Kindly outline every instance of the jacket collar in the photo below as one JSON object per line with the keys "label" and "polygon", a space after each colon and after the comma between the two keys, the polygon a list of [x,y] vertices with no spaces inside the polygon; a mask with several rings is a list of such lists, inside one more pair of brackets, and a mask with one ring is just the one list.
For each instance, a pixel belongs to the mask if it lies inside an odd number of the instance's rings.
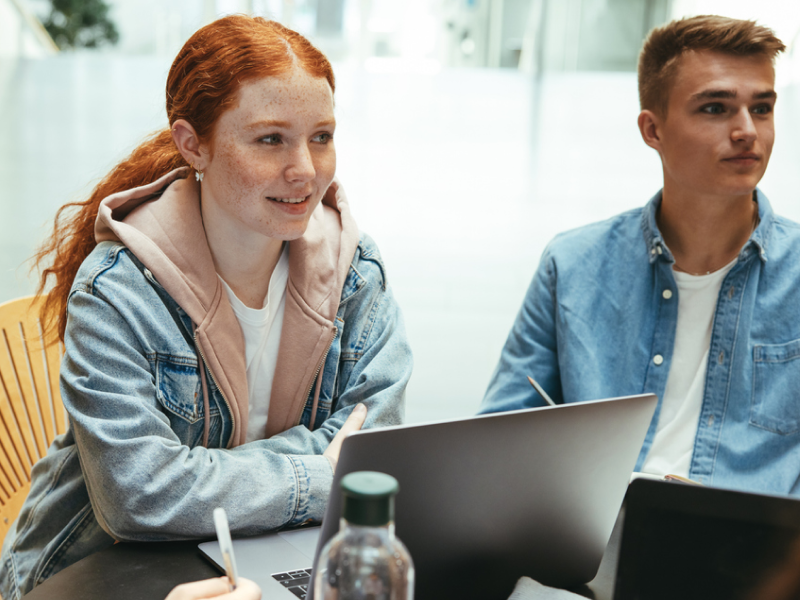
{"label": "jacket collar", "polygon": [[[126,245],[149,270],[196,325],[195,338],[204,360],[230,407],[234,428],[229,446],[241,445],[246,439],[249,401],[246,376],[244,341],[240,326],[216,273],[202,223],[199,201],[199,184],[188,177],[189,169],[184,167],[170,172],[151,184],[112,195],[102,201],[95,226],[95,241],[119,241]],[[280,347],[271,397],[266,437],[298,424],[308,394],[336,331],[334,323],[342,288],[358,242],[358,231],[342,188],[334,182],[313,214],[304,235],[289,244],[289,277]]]}
{"label": "jacket collar", "polygon": [[[753,254],[757,254],[763,262],[767,262],[767,251],[772,234],[775,216],[767,197],[757,188],[752,196],[758,205],[759,223],[739,253],[739,262],[743,262]],[[662,198],[662,189],[650,199],[645,206],[642,215],[641,224],[648,254],[648,258],[651,264],[661,259],[674,264],[674,258],[664,241],[657,224],[656,217]]]}

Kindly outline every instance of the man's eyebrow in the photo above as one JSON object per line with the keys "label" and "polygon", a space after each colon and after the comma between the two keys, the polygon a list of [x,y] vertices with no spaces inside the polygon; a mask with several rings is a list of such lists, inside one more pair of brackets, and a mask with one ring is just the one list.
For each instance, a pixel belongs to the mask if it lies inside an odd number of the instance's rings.
{"label": "man's eyebrow", "polygon": [[753,100],[768,99],[777,99],[777,93],[773,90],[766,91],[760,92],[753,94]]}
{"label": "man's eyebrow", "polygon": [[[704,90],[691,96],[693,101],[700,101],[712,99],[734,99],[738,96],[736,90],[716,89],[709,90]],[[758,92],[753,94],[752,99],[756,100],[767,99],[777,99],[777,93],[773,90],[768,90],[766,91]]]}
{"label": "man's eyebrow", "polygon": [[704,90],[692,96],[692,100],[698,101],[710,99],[733,99],[737,97],[737,94],[735,90],[716,89],[717,90],[712,89],[710,90]]}

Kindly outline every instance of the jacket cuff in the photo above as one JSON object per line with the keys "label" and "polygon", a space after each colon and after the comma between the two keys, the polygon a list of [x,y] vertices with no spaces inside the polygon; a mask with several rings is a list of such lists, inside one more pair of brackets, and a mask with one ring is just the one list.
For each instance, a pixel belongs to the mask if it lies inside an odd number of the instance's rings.
{"label": "jacket cuff", "polygon": [[292,455],[288,457],[294,468],[297,485],[297,507],[294,515],[288,525],[293,526],[299,525],[310,520],[321,522],[324,516],[333,479],[333,471],[329,460],[323,455],[310,455],[302,456]]}

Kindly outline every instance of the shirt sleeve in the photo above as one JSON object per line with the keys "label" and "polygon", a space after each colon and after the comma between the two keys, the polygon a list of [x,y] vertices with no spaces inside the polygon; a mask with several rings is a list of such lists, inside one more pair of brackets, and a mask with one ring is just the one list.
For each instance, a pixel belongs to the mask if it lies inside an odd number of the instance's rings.
{"label": "shirt sleeve", "polygon": [[555,260],[547,248],[544,253],[501,353],[500,359],[495,369],[480,407],[480,413],[491,413],[547,405],[534,389],[527,380],[529,376],[536,380],[556,403],[563,403],[558,360],[558,316]]}

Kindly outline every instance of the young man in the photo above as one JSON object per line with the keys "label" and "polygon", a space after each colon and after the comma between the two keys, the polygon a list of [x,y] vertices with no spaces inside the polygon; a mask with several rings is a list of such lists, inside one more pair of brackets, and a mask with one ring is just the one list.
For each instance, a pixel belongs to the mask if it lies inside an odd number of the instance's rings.
{"label": "young man", "polygon": [[481,407],[484,413],[544,404],[526,379],[532,375],[556,402],[575,402],[647,392],[655,393],[660,400],[636,469],[657,474],[675,473],[709,484],[768,492],[800,494],[800,226],[775,215],[757,185],[766,170],[774,139],[774,57],[785,48],[770,30],[752,22],[712,16],[681,19],[653,31],[645,42],[639,61],[640,114],[638,122],[644,142],[659,153],[663,166],[664,186],[645,207],[558,236],[548,245],[501,356]]}

